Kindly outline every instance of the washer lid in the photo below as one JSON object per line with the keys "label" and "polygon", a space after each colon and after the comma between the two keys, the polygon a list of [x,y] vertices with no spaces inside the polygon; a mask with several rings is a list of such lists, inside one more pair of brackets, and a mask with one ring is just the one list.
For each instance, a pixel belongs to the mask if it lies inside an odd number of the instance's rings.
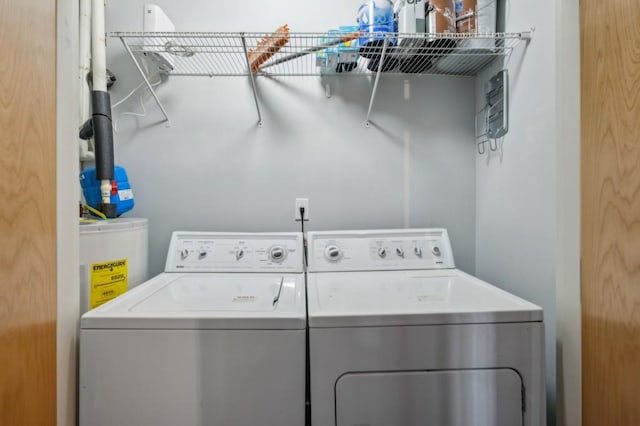
{"label": "washer lid", "polygon": [[485,323],[527,322],[544,320],[541,308],[458,270],[440,271],[393,271],[371,272],[315,273],[308,274],[309,327],[341,327]]}
{"label": "washer lid", "polygon": [[305,329],[305,312],[304,284],[301,274],[257,274],[219,273],[187,274],[163,273],[108,303],[84,315],[81,320],[81,328],[86,329],[233,329]]}

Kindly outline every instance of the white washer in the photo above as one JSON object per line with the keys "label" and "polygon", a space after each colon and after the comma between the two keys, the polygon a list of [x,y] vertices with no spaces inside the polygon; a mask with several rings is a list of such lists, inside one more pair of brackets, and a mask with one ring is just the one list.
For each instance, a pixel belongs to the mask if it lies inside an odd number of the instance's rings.
{"label": "white washer", "polygon": [[80,341],[80,426],[190,426],[213,425],[237,426],[258,425],[303,426],[305,418],[306,311],[302,254],[302,235],[298,233],[263,234],[235,234],[179,232],[173,234],[164,272],[122,296],[84,315],[81,320]]}
{"label": "white washer", "polygon": [[309,232],[308,302],[310,351],[311,418],[313,426],[416,426],[421,425],[456,426],[542,426],[546,423],[544,377],[544,334],[543,313],[541,308],[455,269],[448,233],[442,229],[418,230],[329,232]]}

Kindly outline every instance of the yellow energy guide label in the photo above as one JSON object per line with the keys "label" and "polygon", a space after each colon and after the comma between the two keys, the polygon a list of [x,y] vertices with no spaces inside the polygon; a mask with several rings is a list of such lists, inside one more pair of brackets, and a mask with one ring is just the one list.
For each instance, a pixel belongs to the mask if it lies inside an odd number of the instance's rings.
{"label": "yellow energy guide label", "polygon": [[90,296],[90,308],[93,309],[105,303],[126,292],[128,288],[128,263],[127,259],[121,259],[91,265]]}

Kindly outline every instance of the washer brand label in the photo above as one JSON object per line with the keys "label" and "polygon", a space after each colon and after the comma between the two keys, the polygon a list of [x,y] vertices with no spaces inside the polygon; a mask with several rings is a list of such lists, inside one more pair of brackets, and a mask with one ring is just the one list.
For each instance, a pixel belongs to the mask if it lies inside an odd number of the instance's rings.
{"label": "washer brand label", "polygon": [[90,309],[93,309],[105,303],[126,292],[128,288],[128,259],[121,259],[91,265],[90,294],[90,302],[89,300]]}
{"label": "washer brand label", "polygon": [[444,296],[436,294],[431,294],[433,295],[420,295],[416,296],[418,301],[421,302],[443,301],[445,300]]}
{"label": "washer brand label", "polygon": [[233,303],[251,303],[256,301],[257,300],[257,296],[235,296],[233,299]]}

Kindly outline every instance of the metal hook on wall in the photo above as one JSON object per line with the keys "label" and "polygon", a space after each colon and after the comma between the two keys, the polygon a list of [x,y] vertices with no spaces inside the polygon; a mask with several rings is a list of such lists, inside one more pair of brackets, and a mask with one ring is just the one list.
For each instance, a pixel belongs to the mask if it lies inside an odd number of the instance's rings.
{"label": "metal hook on wall", "polygon": [[489,145],[490,149],[492,152],[496,152],[498,149],[498,139],[489,139]]}
{"label": "metal hook on wall", "polygon": [[488,134],[489,123],[487,114],[488,106],[485,105],[483,108],[476,112],[475,117],[475,138],[485,138]]}
{"label": "metal hook on wall", "polygon": [[486,145],[487,141],[488,140],[484,139],[477,144],[478,154],[480,155],[484,155],[486,152]]}

